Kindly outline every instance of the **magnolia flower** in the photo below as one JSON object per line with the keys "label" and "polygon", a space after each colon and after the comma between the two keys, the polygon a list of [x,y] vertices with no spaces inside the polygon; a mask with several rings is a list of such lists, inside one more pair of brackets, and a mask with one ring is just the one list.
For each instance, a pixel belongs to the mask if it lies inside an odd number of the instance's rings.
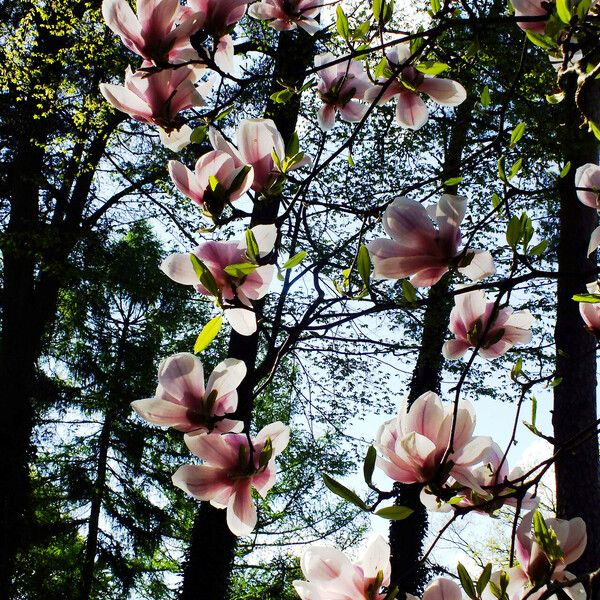
{"label": "magnolia flower", "polygon": [[[386,422],[378,430],[375,446],[384,457],[377,457],[377,465],[394,481],[405,483],[427,482],[438,479],[442,474],[440,467],[450,442],[454,409],[453,405],[443,406],[437,394],[428,391],[415,400],[410,408],[405,400],[396,418]],[[473,436],[476,418],[474,408],[469,401],[460,401],[452,443],[453,452],[449,454],[448,461],[452,466],[449,472],[444,472],[443,477],[450,475],[461,484],[484,493],[471,471],[471,467],[481,461],[492,443],[489,437]]]}
{"label": "magnolia flower", "polygon": [[390,561],[390,546],[381,536],[377,536],[369,545],[359,561],[353,563],[338,549],[325,546],[308,547],[301,559],[301,569],[308,581],[297,580],[293,582],[294,588],[302,600],[384,600],[385,594],[379,588],[389,586],[391,572]]}
{"label": "magnolia flower", "polygon": [[588,331],[597,337],[600,337],[600,303],[579,302],[579,308],[580,314]]}
{"label": "magnolia flower", "polygon": [[[160,267],[163,272],[177,283],[194,286],[199,293],[210,296],[220,296],[224,306],[225,314],[232,328],[242,335],[250,335],[256,331],[257,325],[251,302],[262,298],[267,292],[274,273],[274,264],[260,265],[249,263],[246,241],[239,242],[225,242],[211,241],[201,244],[192,253],[210,273],[215,289],[209,289],[200,281],[189,253],[174,254],[167,257]],[[261,258],[270,253],[276,240],[277,232],[275,225],[258,225],[251,229],[256,240]]]}
{"label": "magnolia flower", "polygon": [[443,578],[438,578],[430,583],[425,589],[423,594],[420,600],[462,600],[462,591],[456,582]]}
{"label": "magnolia flower", "polygon": [[221,432],[242,431],[243,422],[223,418],[237,409],[237,388],[246,375],[246,367],[243,361],[230,358],[219,363],[211,374],[205,388],[203,367],[201,361],[191,353],[180,353],[163,360],[158,371],[158,385],[155,397],[135,401],[130,405],[141,417],[152,423],[169,426],[181,431],[195,435],[212,431]]}
{"label": "magnolia flower", "polygon": [[173,160],[169,161],[168,167],[171,178],[179,190],[205,210],[210,216],[218,216],[222,211],[227,203],[237,200],[249,190],[253,180],[253,171],[252,167],[241,165],[228,154],[219,150],[206,153],[198,159],[193,172],[180,162]]}
{"label": "magnolia flower", "polygon": [[202,459],[203,465],[185,465],[179,468],[173,476],[173,484],[201,501],[208,501],[217,508],[227,508],[227,523],[231,531],[238,536],[243,536],[251,533],[257,523],[257,515],[251,494],[252,486],[264,498],[275,482],[276,475],[275,458],[285,450],[289,441],[289,428],[282,423],[276,422],[263,428],[252,441],[252,449],[246,434],[234,433],[221,435],[213,434],[198,436],[185,435],[185,442],[192,453]]}
{"label": "magnolia flower", "polygon": [[203,15],[197,12],[190,11],[184,12],[180,6],[179,0],[137,0],[137,17],[126,0],[104,0],[102,4],[102,14],[109,28],[120,36],[125,46],[142,57],[159,65],[181,62],[197,58],[197,54],[192,47],[189,40],[191,34],[200,27]]}
{"label": "magnolia flower", "polygon": [[544,7],[545,0],[510,0],[514,8],[516,17],[546,17],[542,20],[534,21],[525,21],[517,22],[518,27],[525,31],[529,30],[535,33],[543,34],[545,32],[546,22],[549,15],[547,10]]}
{"label": "magnolia flower", "polygon": [[481,507],[480,512],[492,513],[503,505],[517,506],[521,508],[530,509],[537,507],[540,501],[527,491],[520,500],[514,495],[515,489],[509,482],[517,480],[522,474],[522,470],[518,467],[509,472],[508,463],[504,452],[497,443],[492,442],[482,458],[483,464],[471,469],[471,473],[477,483],[478,489],[464,488],[450,479],[448,483],[449,488],[457,487],[456,496],[463,499],[453,501],[452,505],[446,504],[426,487],[421,494],[421,499],[426,507],[431,510],[446,511],[456,508]]}
{"label": "magnolia flower", "polygon": [[[371,86],[362,63],[352,60],[340,63],[322,68],[317,72],[319,79],[317,89],[324,105],[318,112],[318,119],[321,129],[325,131],[331,129],[334,125],[336,112],[340,112],[342,119],[351,122],[361,121],[368,107],[358,101],[364,98],[365,93]],[[335,60],[334,54],[326,53],[316,56],[315,61],[315,67],[319,68]]]}
{"label": "magnolia flower", "polygon": [[[546,553],[531,532],[534,513],[530,512],[523,517],[517,531],[515,547],[520,566],[506,570],[504,577],[509,579],[506,593],[508,600],[522,600],[526,598],[534,600],[547,595],[547,582],[567,582],[574,579],[574,575],[565,570],[566,566],[574,562],[583,554],[587,542],[586,525],[580,517],[568,520],[550,518],[545,520],[546,526],[554,532],[558,547],[548,549]],[[562,588],[565,594],[574,600],[585,600],[587,596],[585,589],[581,583]],[[494,572],[489,580],[500,587],[501,572]],[[483,600],[492,600],[495,596],[489,589],[482,595]],[[557,600],[558,596],[554,594],[549,598]],[[539,589],[533,591],[534,586]]]}
{"label": "magnolia flower", "polygon": [[248,12],[254,18],[268,21],[268,25],[273,28],[280,31],[292,30],[299,26],[312,36],[319,30],[319,25],[315,18],[319,13],[323,2],[319,0],[262,0],[251,5]]}
{"label": "magnolia flower", "polygon": [[401,44],[387,54],[387,59],[389,70],[394,73],[401,66],[400,74],[390,82],[382,93],[383,87],[378,85],[368,90],[365,95],[365,101],[374,102],[382,92],[377,105],[382,105],[397,96],[396,119],[401,126],[410,129],[417,130],[428,122],[428,112],[425,102],[420,98],[419,93],[425,93],[440,106],[456,106],[462,103],[466,98],[466,91],[462,85],[454,81],[446,79],[440,79],[422,74],[414,67],[409,65],[402,67],[410,58],[412,53],[408,44]]}
{"label": "magnolia flower", "polygon": [[[237,149],[227,142],[217,130],[213,129],[209,130],[209,138],[213,147],[230,155],[238,165],[252,165],[254,176],[251,188],[258,193],[266,193],[280,176],[285,172],[296,169],[311,163],[311,159],[301,153],[297,154],[292,163],[283,168],[286,161],[285,145],[282,138],[273,121],[269,119],[243,119],[236,133]],[[273,153],[279,161],[274,162]]]}
{"label": "magnolia flower", "polygon": [[576,170],[575,175],[575,186],[577,190],[577,196],[582,203],[597,210],[600,210],[600,166],[591,163],[587,163]]}
{"label": "magnolia flower", "polygon": [[496,313],[494,302],[487,302],[484,292],[480,289],[455,296],[455,307],[451,310],[450,321],[450,330],[456,337],[444,343],[443,354],[446,359],[456,359],[462,357],[468,348],[479,345],[479,352],[484,358],[491,359],[496,358],[507,352],[512,346],[531,343],[532,335],[530,330],[534,320],[529,310],[524,310],[515,312],[509,307],[501,309]]}
{"label": "magnolia flower", "polygon": [[[399,197],[388,206],[383,215],[383,228],[392,239],[378,239],[367,244],[374,267],[374,278],[397,279],[412,275],[411,282],[416,286],[431,286],[438,282],[452,264],[457,264],[458,255],[463,254],[458,249],[461,242],[460,225],[465,215],[467,201],[464,197],[445,194],[429,211],[437,222],[438,228],[436,229],[426,209],[419,203],[405,197]],[[495,273],[492,257],[489,252],[470,250],[462,262],[469,262],[464,266],[458,270],[474,281]]]}
{"label": "magnolia flower", "polygon": [[178,114],[182,111],[192,107],[204,105],[204,101],[194,86],[194,82],[198,79],[200,69],[192,67],[182,67],[175,69],[166,69],[151,73],[140,71],[133,72],[129,66],[125,75],[125,86],[104,83],[100,85],[100,90],[106,100],[119,110],[128,114],[136,120],[157,125],[168,133],[174,129],[178,129],[183,125]]}

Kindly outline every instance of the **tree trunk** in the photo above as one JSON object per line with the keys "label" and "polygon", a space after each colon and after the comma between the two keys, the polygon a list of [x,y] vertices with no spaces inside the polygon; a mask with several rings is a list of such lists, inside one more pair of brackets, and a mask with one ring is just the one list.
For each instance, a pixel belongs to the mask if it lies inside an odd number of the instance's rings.
{"label": "tree trunk", "polygon": [[[389,539],[391,550],[391,587],[397,586],[403,592],[419,595],[428,579],[429,569],[419,562],[428,525],[427,511],[420,501],[421,484],[395,484],[394,489],[398,491],[397,504],[410,507],[415,511],[407,520],[391,521]],[[443,364],[442,347],[447,334],[450,313],[453,304],[447,295],[450,283],[450,275],[445,275],[436,285],[431,288],[424,316],[420,349],[412,376],[408,397],[409,405],[421,395],[429,391],[439,392]],[[475,101],[472,93],[465,102],[458,107],[445,158],[442,176],[443,181],[460,176],[460,164],[466,143]],[[445,193],[456,193],[456,186],[445,188]]]}
{"label": "tree trunk", "polygon": [[[193,526],[192,537],[186,560],[181,600],[219,600],[227,598],[231,571],[237,538],[227,528],[225,511],[216,509],[206,502],[202,502]],[[243,336],[232,330],[229,345],[229,357],[243,360],[247,368],[247,375],[238,389],[238,407],[236,418],[243,420],[248,429],[252,420],[256,379],[256,366],[259,349],[260,320],[263,315],[263,300],[254,303],[259,329],[253,336]],[[273,78],[274,82],[284,80],[299,89],[304,81],[303,71],[312,63],[314,43],[312,38],[302,31],[280,33]],[[295,131],[300,105],[300,96],[295,96],[288,102],[282,105],[268,101],[265,117],[273,119],[286,145]],[[275,223],[280,205],[280,197],[255,201],[250,226]],[[279,85],[274,83],[269,95],[280,89]]]}
{"label": "tree trunk", "polygon": [[[563,380],[554,390],[553,425],[556,451],[580,436],[597,420],[596,401],[596,339],[585,330],[576,302],[572,300],[572,295],[586,292],[585,283],[596,279],[591,274],[596,266],[595,253],[590,260],[587,256],[587,248],[591,233],[597,223],[597,212],[578,201],[574,184],[575,169],[586,163],[598,163],[598,146],[594,137],[576,126],[582,119],[573,102],[568,99],[561,122],[566,123],[558,132],[565,150],[565,161],[571,160],[571,172],[559,183],[560,205],[560,224],[558,250],[558,269],[561,276],[558,280],[557,293],[557,316],[555,332],[556,354],[556,375]],[[574,447],[560,453],[556,462],[557,515],[561,518],[582,517],[587,525],[588,541],[585,553],[569,570],[579,575],[597,569],[600,565],[600,490],[598,447],[598,437],[594,429],[586,440]]]}

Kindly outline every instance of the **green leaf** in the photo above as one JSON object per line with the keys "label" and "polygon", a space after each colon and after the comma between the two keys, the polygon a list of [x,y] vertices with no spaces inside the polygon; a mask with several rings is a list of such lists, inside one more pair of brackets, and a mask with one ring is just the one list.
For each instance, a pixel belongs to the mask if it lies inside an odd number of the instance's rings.
{"label": "green leaf", "polygon": [[367,249],[365,245],[361,244],[358,252],[357,261],[357,269],[360,277],[365,286],[368,287],[370,278],[371,268],[371,263],[369,254]]}
{"label": "green leaf", "polygon": [[349,36],[349,27],[348,20],[342,8],[338,5],[336,8],[336,29],[339,35],[345,40],[347,40]]}
{"label": "green leaf", "polygon": [[455,177],[447,179],[443,182],[445,186],[453,186],[457,185],[462,182],[464,178],[462,177]]}
{"label": "green leaf", "polygon": [[440,0],[430,0],[431,11],[433,15],[440,11],[441,7],[441,5]]}
{"label": "green leaf", "polygon": [[246,252],[249,258],[253,262],[257,263],[260,255],[259,247],[252,230],[247,228],[245,235],[246,239]]}
{"label": "green leaf", "polygon": [[333,493],[345,500],[360,508],[364,511],[369,511],[368,507],[362,499],[354,492],[332,478],[326,474],[322,474],[322,477],[325,484]]}
{"label": "green leaf", "polygon": [[404,506],[400,506],[392,505],[394,506],[385,507],[377,510],[374,514],[380,517],[390,520],[403,520],[407,518],[414,512],[411,508]]}
{"label": "green leaf", "polygon": [[486,85],[483,89],[480,95],[480,101],[482,105],[482,106],[487,107],[491,104],[491,99],[488,86]]}
{"label": "green leaf", "polygon": [[199,280],[212,296],[219,297],[219,288],[212,274],[206,265],[194,254],[190,254],[190,258],[195,272]]}
{"label": "green leaf", "polygon": [[552,528],[548,527],[540,511],[536,510],[533,516],[533,530],[535,539],[538,544],[551,563],[564,557],[564,553],[560,546],[557,535]]}
{"label": "green leaf", "polygon": [[511,370],[511,379],[513,379],[513,381],[516,381],[518,377],[522,372],[522,368],[523,362],[521,357],[519,357],[517,361]]}
{"label": "green leaf", "polygon": [[506,181],[505,166],[505,160],[506,162],[505,156],[501,156],[498,161],[497,165],[499,176],[499,177],[502,181]]}
{"label": "green leaf", "polygon": [[548,244],[547,240],[543,240],[537,244],[530,249],[528,254],[531,256],[538,256],[542,254],[547,248]]}
{"label": "green leaf", "polygon": [[492,199],[492,205],[494,209],[499,209],[502,203],[502,200],[498,194],[494,193],[493,192]]}
{"label": "green leaf", "polygon": [[209,179],[209,184],[210,188],[213,192],[217,190],[220,184],[216,176],[210,174]]}
{"label": "green leaf", "polygon": [[552,51],[556,50],[556,44],[554,40],[549,36],[541,34],[528,30],[526,33],[527,38],[534,44],[542,48],[547,51]]}
{"label": "green leaf", "polygon": [[576,12],[578,17],[580,21],[584,20],[589,10],[593,0],[580,0],[576,6]]}
{"label": "green leaf", "polygon": [[284,104],[290,100],[294,96],[294,91],[289,88],[284,89],[271,94],[270,99],[279,104]]}
{"label": "green leaf", "polygon": [[298,154],[300,150],[299,142],[299,138],[297,133],[298,132],[294,131],[287,145],[286,150],[286,157],[292,157]]}
{"label": "green leaf", "polygon": [[517,125],[512,132],[511,137],[510,146],[512,147],[517,144],[522,137],[525,131],[526,127],[525,123],[522,122]]}
{"label": "green leaf", "polygon": [[554,105],[555,105],[563,101],[566,95],[564,91],[560,91],[553,94],[546,95],[545,97],[549,104]]}
{"label": "green leaf", "polygon": [[387,79],[392,76],[392,72],[389,66],[387,59],[384,57],[378,63],[374,70],[374,77],[377,79],[383,79],[383,78]]}
{"label": "green leaf", "polygon": [[235,278],[241,278],[246,276],[254,272],[258,267],[258,265],[254,263],[239,263],[235,264],[232,264],[225,267],[224,270],[227,274]]}
{"label": "green leaf", "polygon": [[363,38],[367,36],[370,30],[370,20],[365,20],[355,29],[352,35],[353,39],[359,39]]}
{"label": "green leaf", "polygon": [[287,260],[283,265],[283,269],[290,269],[298,265],[303,261],[307,254],[307,251],[302,250]]}
{"label": "green leaf", "polygon": [[232,103],[232,105],[225,109],[218,115],[214,118],[215,122],[223,119],[229,115],[233,110],[235,107]]}
{"label": "green leaf", "polygon": [[508,224],[506,234],[506,238],[507,242],[511,247],[515,248],[517,245],[521,237],[521,222],[519,218],[515,216],[512,216]]}
{"label": "green leaf", "polygon": [[569,24],[572,18],[570,4],[568,0],[556,0],[556,4],[557,14],[561,21],[566,24]]}
{"label": "green leaf", "polygon": [[478,596],[475,587],[475,585],[470,575],[462,563],[458,562],[457,569],[460,581],[463,588],[466,594],[473,600],[477,600]]}
{"label": "green leaf", "polygon": [[476,589],[479,596],[482,595],[489,582],[491,576],[492,570],[492,563],[488,563],[484,568],[477,581]]}
{"label": "green leaf", "polygon": [[190,142],[194,144],[200,144],[206,139],[207,135],[207,126],[197,126],[192,132],[190,136]]}
{"label": "green leaf", "polygon": [[375,448],[373,446],[369,446],[367,453],[364,460],[363,467],[363,471],[364,479],[367,485],[371,486],[372,482],[372,477],[376,461],[376,456],[377,456]]}
{"label": "green leaf", "polygon": [[426,61],[416,65],[416,69],[420,72],[426,74],[434,76],[438,75],[442,73],[450,68],[447,64],[439,62],[433,61]]}
{"label": "green leaf", "polygon": [[402,286],[402,292],[404,297],[409,303],[413,303],[417,301],[417,296],[416,289],[408,279],[404,279],[401,284]]}
{"label": "green leaf", "polygon": [[565,165],[561,171],[559,175],[560,178],[564,178],[569,172],[571,168],[571,163],[569,160]]}
{"label": "green leaf", "polygon": [[510,180],[515,177],[520,170],[521,170],[523,159],[519,158],[512,166],[509,172],[508,176],[508,180]]}
{"label": "green leaf", "polygon": [[353,158],[353,155],[350,153],[348,156],[347,160],[350,167],[354,167],[355,166],[355,162]]}
{"label": "green leaf", "polygon": [[219,315],[208,322],[203,328],[198,336],[194,345],[194,353],[197,354],[201,352],[209,346],[216,337],[221,329],[222,325],[222,317]]}
{"label": "green leaf", "polygon": [[259,457],[259,468],[265,468],[271,459],[273,452],[272,440],[268,436]]}
{"label": "green leaf", "polygon": [[592,303],[600,303],[600,294],[580,294],[572,296],[572,299],[577,302]]}

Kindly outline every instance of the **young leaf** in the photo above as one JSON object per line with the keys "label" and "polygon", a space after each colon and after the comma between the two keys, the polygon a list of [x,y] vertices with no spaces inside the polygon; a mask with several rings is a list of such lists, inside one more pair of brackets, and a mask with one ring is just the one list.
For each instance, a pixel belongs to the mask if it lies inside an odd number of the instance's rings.
{"label": "young leaf", "polygon": [[571,168],[571,163],[569,160],[565,165],[561,171],[559,175],[560,178],[564,178],[569,172]]}
{"label": "young leaf", "polygon": [[247,229],[245,234],[246,240],[246,252],[250,260],[256,263],[258,261],[260,254],[259,248],[253,232],[251,229]]}
{"label": "young leaf", "polygon": [[492,570],[492,563],[488,563],[484,568],[477,581],[476,587],[478,595],[481,596],[488,584],[491,576]]}
{"label": "young leaf", "polygon": [[283,269],[290,269],[298,265],[303,261],[307,254],[306,251],[302,250],[295,255],[288,259],[283,265]]}
{"label": "young leaf", "polygon": [[339,35],[345,40],[347,40],[349,36],[349,29],[348,20],[342,8],[338,5],[336,8],[336,29]]}
{"label": "young leaf", "polygon": [[402,292],[405,299],[410,303],[414,303],[417,299],[417,295],[416,290],[412,284],[407,278],[402,281]]}
{"label": "young leaf", "polygon": [[522,138],[525,131],[526,125],[522,122],[517,125],[512,132],[511,137],[510,146],[512,147],[517,144],[520,139]]}
{"label": "young leaf", "polygon": [[539,510],[536,510],[533,516],[533,530],[535,539],[538,544],[551,563],[562,558],[564,553],[560,546],[557,536],[553,529],[548,527],[542,515]]}
{"label": "young leaf", "polygon": [[521,237],[521,222],[519,218],[515,216],[512,216],[507,227],[506,236],[507,243],[514,248],[516,247]]}
{"label": "young leaf", "polygon": [[462,563],[458,562],[457,569],[460,581],[463,588],[466,594],[473,600],[477,600],[478,596],[475,587],[475,585],[470,575]]}
{"label": "young leaf", "polygon": [[208,291],[213,296],[219,296],[219,288],[212,274],[208,268],[198,257],[193,254],[190,254],[190,258],[195,272],[200,282]]}
{"label": "young leaf", "polygon": [[480,101],[482,105],[482,106],[487,107],[491,104],[491,99],[488,86],[486,85],[483,89],[480,95]]}
{"label": "young leaf", "polygon": [[370,278],[371,267],[371,263],[368,251],[365,245],[361,245],[358,252],[357,263],[357,269],[360,277],[366,287],[368,287]]}
{"label": "young leaf", "polygon": [[403,520],[407,518],[414,512],[411,508],[404,506],[400,506],[392,505],[394,506],[385,507],[380,509],[375,512],[375,516],[376,515],[389,520]]}
{"label": "young leaf", "polygon": [[220,315],[210,320],[203,328],[198,336],[194,345],[194,353],[197,354],[201,352],[209,346],[218,334],[222,326],[222,318]]}
{"label": "young leaf", "polygon": [[364,502],[357,494],[340,483],[336,481],[326,474],[322,474],[322,477],[325,484],[334,494],[351,503],[360,508],[364,511],[368,511],[368,507]]}
{"label": "young leaf", "polygon": [[509,172],[508,176],[508,180],[510,180],[515,177],[520,170],[522,166],[523,159],[519,158],[512,166]]}
{"label": "young leaf", "polygon": [[363,467],[363,473],[365,481],[369,487],[372,483],[372,477],[374,470],[376,459],[376,451],[373,446],[369,446],[367,453],[364,460]]}
{"label": "young leaf", "polygon": [[236,264],[229,265],[224,268],[224,270],[227,274],[235,278],[241,278],[246,276],[254,272],[258,267],[258,265],[254,263],[238,263]]}
{"label": "young leaf", "polygon": [[207,128],[204,126],[199,126],[195,128],[190,136],[190,142],[194,144],[200,144],[206,139],[207,133]]}
{"label": "young leaf", "polygon": [[572,17],[570,8],[568,0],[556,0],[556,4],[557,14],[561,21],[566,24],[570,23]]}

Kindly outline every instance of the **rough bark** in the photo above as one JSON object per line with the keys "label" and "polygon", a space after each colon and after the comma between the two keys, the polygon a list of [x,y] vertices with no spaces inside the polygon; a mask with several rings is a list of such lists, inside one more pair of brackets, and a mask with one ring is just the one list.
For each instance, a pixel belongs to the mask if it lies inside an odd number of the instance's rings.
{"label": "rough bark", "polygon": [[[571,171],[559,184],[560,205],[559,214],[560,222],[558,252],[558,269],[561,276],[558,280],[557,293],[557,317],[555,331],[556,355],[556,375],[563,380],[554,390],[553,426],[556,450],[578,438],[582,438],[597,419],[596,400],[596,339],[584,329],[576,301],[571,300],[574,294],[586,292],[586,282],[595,280],[591,274],[596,266],[595,253],[590,260],[587,256],[587,248],[591,233],[597,223],[597,212],[578,201],[574,184],[574,172],[581,164],[598,162],[598,144],[592,135],[577,127],[582,118],[571,100],[566,100],[558,134],[565,151],[564,161],[571,161]],[[560,518],[582,517],[587,525],[588,541],[585,553],[569,570],[581,574],[597,569],[600,565],[600,487],[598,451],[598,437],[594,429],[589,437],[576,446],[560,453],[556,462],[556,480],[557,514]],[[600,102],[596,93],[595,102]]]}
{"label": "rough bark", "polygon": [[[422,554],[428,524],[427,511],[420,501],[421,484],[409,485],[395,484],[395,488],[399,493],[396,504],[411,507],[414,511],[410,518],[400,521],[391,521],[389,537],[392,569],[391,582],[402,591],[419,595],[427,581],[429,572],[426,565],[420,563],[419,559]],[[412,376],[408,397],[409,405],[425,392],[432,391],[439,392],[443,363],[442,348],[447,332],[452,302],[447,296],[451,277],[447,274],[431,289],[423,321],[420,349]],[[471,95],[457,110],[445,158],[442,177],[443,181],[460,175],[460,165],[470,126],[474,100]],[[456,193],[456,186],[446,188],[446,193]]]}
{"label": "rough bark", "polygon": [[[190,546],[188,550],[181,596],[181,600],[219,600],[227,598],[231,570],[235,553],[236,538],[227,528],[225,511],[213,508],[210,504],[203,502],[195,519]],[[228,356],[244,361],[249,372],[238,389],[238,409],[236,417],[243,420],[248,428],[252,420],[254,397],[253,390],[257,383],[256,372],[257,357],[259,352],[260,322],[263,311],[263,301],[254,303],[259,329],[253,336],[243,336],[233,331],[230,338]],[[313,39],[303,32],[284,32],[280,34],[273,77],[273,82],[283,80],[297,87],[302,85],[304,77],[302,73],[313,61]],[[275,104],[269,100],[265,113],[265,117],[273,119],[286,145],[295,131],[300,105],[300,98],[296,96],[286,104]],[[255,202],[250,225],[275,223],[281,200],[276,197]],[[281,88],[276,83],[268,95]]]}

